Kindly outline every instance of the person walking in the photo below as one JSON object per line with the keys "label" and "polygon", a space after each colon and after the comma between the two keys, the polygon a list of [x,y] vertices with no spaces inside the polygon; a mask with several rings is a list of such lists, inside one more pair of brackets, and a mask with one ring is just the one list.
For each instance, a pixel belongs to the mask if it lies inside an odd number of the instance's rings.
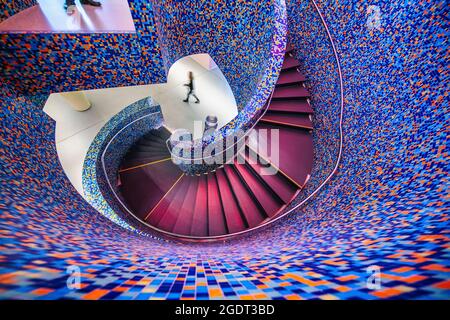
{"label": "person walking", "polygon": [[191,95],[196,99],[196,102],[194,103],[200,103],[200,101],[199,99],[194,92],[194,83],[193,85],[194,79],[193,72],[191,71],[189,71],[188,75],[189,79],[189,83],[183,85],[189,88],[189,91],[185,100],[182,101],[187,102],[188,102]]}
{"label": "person walking", "polygon": [[[70,15],[71,15],[76,12],[75,11],[76,9],[75,0],[65,0],[64,9],[65,9],[67,14]],[[97,7],[101,6],[101,3],[97,1],[91,0],[80,0],[80,3],[83,5],[89,5]]]}

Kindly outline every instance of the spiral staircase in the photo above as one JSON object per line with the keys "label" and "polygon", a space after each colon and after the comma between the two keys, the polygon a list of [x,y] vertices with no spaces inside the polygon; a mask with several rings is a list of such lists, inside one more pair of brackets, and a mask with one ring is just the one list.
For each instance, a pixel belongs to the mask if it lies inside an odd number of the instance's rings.
{"label": "spiral staircase", "polygon": [[[305,78],[299,70],[299,61],[292,56],[293,48],[287,45],[284,61],[280,75],[267,109],[254,128],[256,131],[277,129],[279,134],[279,155],[275,162],[271,153],[255,150],[248,140],[236,157],[214,171],[199,175],[188,175],[171,161],[171,155],[165,144],[171,133],[164,127],[151,131],[137,141],[124,158],[119,169],[119,188],[122,198],[133,215],[146,225],[166,235],[195,240],[204,240],[231,236],[260,226],[280,215],[306,184],[313,166],[312,119],[313,112],[310,106],[308,90],[304,86]],[[273,141],[270,134],[266,136],[267,151],[271,149]],[[269,167],[274,169],[274,174],[266,174]]]}

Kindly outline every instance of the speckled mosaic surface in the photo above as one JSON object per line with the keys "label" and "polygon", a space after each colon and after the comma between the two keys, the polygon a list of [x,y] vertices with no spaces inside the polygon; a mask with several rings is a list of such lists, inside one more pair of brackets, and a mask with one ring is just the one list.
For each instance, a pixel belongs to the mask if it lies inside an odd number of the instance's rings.
{"label": "speckled mosaic surface", "polygon": [[[342,67],[344,86],[344,153],[337,175],[310,203],[271,227],[247,237],[219,244],[191,245],[145,238],[113,224],[83,201],[67,180],[58,162],[54,145],[54,124],[41,111],[46,96],[18,96],[15,91],[2,86],[1,94],[1,183],[2,192],[0,228],[0,297],[20,299],[213,299],[217,298],[270,299],[450,299],[450,243],[448,173],[449,109],[447,89],[449,78],[445,24],[447,12],[445,1],[393,2],[389,1],[359,2],[342,1],[336,2],[317,1],[336,44]],[[312,28],[304,35],[323,40],[323,30],[313,14],[306,23],[298,21],[302,15],[290,17],[290,23]],[[380,29],[368,28],[368,5],[378,5],[381,12]],[[381,273],[381,288],[369,289],[367,267],[379,266]],[[67,285],[70,265],[80,268],[81,289],[70,289]],[[310,47],[296,48],[305,61],[313,61],[317,53]],[[329,96],[313,90],[316,111]],[[313,125],[334,126],[332,115]],[[302,3],[288,0],[288,9]],[[330,72],[323,75],[335,82],[336,76]],[[304,10],[313,10],[309,3]],[[299,38],[297,44],[308,42]],[[315,147],[329,149],[324,144]],[[313,71],[320,67],[310,66]]]}
{"label": "speckled mosaic surface", "polygon": [[1,22],[25,9],[29,8],[37,4],[37,0],[16,0],[12,1],[6,0],[1,0],[0,5],[0,22]]}

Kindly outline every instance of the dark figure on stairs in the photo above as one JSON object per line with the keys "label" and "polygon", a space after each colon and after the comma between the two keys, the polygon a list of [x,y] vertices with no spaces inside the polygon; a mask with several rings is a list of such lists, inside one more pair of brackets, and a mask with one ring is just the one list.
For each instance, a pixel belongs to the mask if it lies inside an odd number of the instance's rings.
{"label": "dark figure on stairs", "polygon": [[[75,12],[76,8],[75,4],[75,0],[65,0],[64,9],[65,9],[67,14],[70,15],[71,15]],[[101,3],[97,1],[91,0],[80,0],[80,3],[83,5],[89,5],[97,7],[101,6]]]}
{"label": "dark figure on stairs", "polygon": [[189,91],[185,100],[182,101],[187,102],[188,102],[191,95],[196,99],[196,103],[200,103],[200,101],[199,99],[194,92],[194,87],[193,83],[194,79],[193,72],[191,71],[189,71],[188,75],[189,79],[189,83],[183,85],[189,88]]}

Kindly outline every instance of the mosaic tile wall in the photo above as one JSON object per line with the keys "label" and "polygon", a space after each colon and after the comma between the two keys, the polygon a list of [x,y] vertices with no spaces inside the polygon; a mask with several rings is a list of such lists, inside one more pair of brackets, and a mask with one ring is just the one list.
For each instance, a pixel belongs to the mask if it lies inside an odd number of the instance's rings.
{"label": "mosaic tile wall", "polygon": [[12,1],[8,0],[0,0],[0,22],[1,22],[25,9],[29,8],[37,4],[37,0],[16,0]]}
{"label": "mosaic tile wall", "polygon": [[[58,163],[53,141],[55,125],[40,112],[46,96],[18,96],[12,89],[2,88],[0,101],[2,105],[0,138],[2,187],[0,230],[0,298],[43,299],[65,298],[70,299],[206,299],[229,298],[252,299],[450,299],[450,242],[448,177],[449,157],[447,149],[449,121],[447,86],[449,78],[445,23],[446,19],[446,1],[393,2],[389,1],[360,2],[340,1],[317,1],[334,39],[342,67],[344,83],[344,154],[337,175],[310,203],[271,227],[247,237],[217,244],[195,245],[148,239],[119,227],[97,213],[77,195]],[[367,284],[370,266],[379,266],[381,274],[381,288],[369,289]],[[80,271],[81,283],[79,289],[67,287],[70,266]],[[317,33],[304,33],[321,40],[324,34],[316,15],[310,15],[308,22]],[[372,14],[367,15],[368,5],[378,5],[381,12],[381,24],[373,23]],[[318,54],[310,47],[297,48],[306,62]],[[302,15],[290,17],[290,22],[302,26]],[[296,0],[288,0],[288,8],[303,5]],[[323,73],[333,84],[336,78],[335,74]],[[313,98],[320,102],[322,92],[315,92]],[[331,116],[319,123],[333,124]],[[309,1],[304,10],[313,10]],[[308,43],[300,38],[295,44]],[[316,109],[326,104],[316,103]]]}
{"label": "mosaic tile wall", "polygon": [[24,94],[39,94],[87,89],[126,86],[165,82],[166,78],[154,25],[151,1],[129,0],[130,10],[136,27],[137,33],[59,34],[0,34],[0,63],[2,67],[0,73],[0,81],[7,84]]}

